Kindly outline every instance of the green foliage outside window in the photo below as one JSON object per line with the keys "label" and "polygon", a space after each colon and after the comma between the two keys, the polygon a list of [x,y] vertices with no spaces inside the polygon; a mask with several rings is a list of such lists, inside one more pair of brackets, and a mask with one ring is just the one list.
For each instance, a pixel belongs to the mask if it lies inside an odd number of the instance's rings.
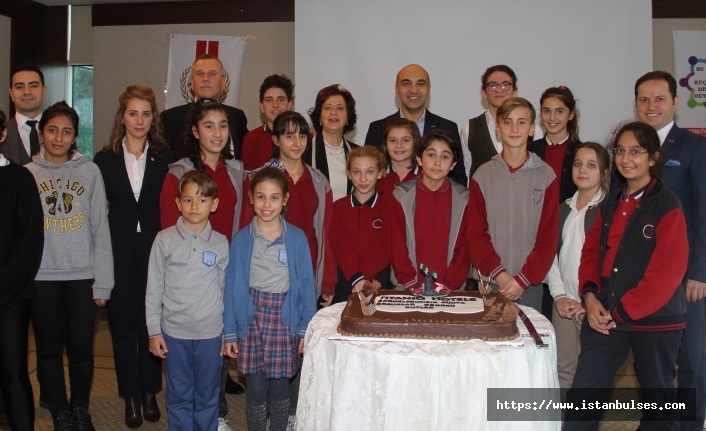
{"label": "green foliage outside window", "polygon": [[77,140],[77,147],[79,152],[93,158],[93,66],[73,66],[72,101],[72,105],[79,115],[79,136]]}

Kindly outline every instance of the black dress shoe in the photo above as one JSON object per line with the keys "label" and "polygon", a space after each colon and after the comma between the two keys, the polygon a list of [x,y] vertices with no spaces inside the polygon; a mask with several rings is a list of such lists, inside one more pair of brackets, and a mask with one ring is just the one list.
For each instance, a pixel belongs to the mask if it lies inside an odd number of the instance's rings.
{"label": "black dress shoe", "polygon": [[138,428],[142,425],[143,421],[141,413],[141,408],[140,399],[137,397],[125,397],[125,423],[129,428],[134,429]]}
{"label": "black dress shoe", "polygon": [[144,393],[141,395],[143,411],[143,416],[146,421],[154,423],[158,422],[161,416],[161,412],[157,403],[155,393]]}
{"label": "black dress shoe", "polygon": [[228,394],[235,394],[237,395],[246,393],[243,387],[232,379],[230,375],[227,378],[225,389],[225,393]]}

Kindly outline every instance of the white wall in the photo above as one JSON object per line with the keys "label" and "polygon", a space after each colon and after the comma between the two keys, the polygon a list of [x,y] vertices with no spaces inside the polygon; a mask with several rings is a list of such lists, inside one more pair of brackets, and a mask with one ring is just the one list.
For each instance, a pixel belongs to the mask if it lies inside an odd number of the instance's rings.
{"label": "white wall", "polygon": [[395,112],[394,82],[397,71],[406,64],[419,63],[430,73],[431,89],[430,111],[461,124],[484,110],[480,93],[480,78],[484,70],[491,65],[505,63],[514,69],[518,76],[519,95],[537,105],[542,91],[550,86],[565,85],[571,88],[579,100],[581,139],[601,142],[612,125],[633,116],[632,87],[636,78],[652,68],[651,0],[596,0],[589,2],[554,0],[523,2],[512,0],[436,0],[359,0],[355,2],[334,2],[327,0],[297,0],[295,10],[295,66],[298,95],[296,109],[303,113],[312,106],[318,89],[337,82],[350,90],[357,100],[358,124],[353,140],[362,144],[370,122]]}
{"label": "white wall", "polygon": [[164,107],[165,97],[161,95],[166,84],[168,64],[169,38],[171,33],[214,35],[252,35],[256,39],[248,42],[245,53],[239,106],[245,111],[250,129],[262,124],[258,105],[259,99],[259,88],[264,78],[271,74],[285,74],[294,80],[294,22],[280,23],[240,23],[94,27],[94,150],[100,149],[108,139],[113,117],[117,108],[117,97],[130,84],[148,85],[159,94],[160,108]]}
{"label": "white wall", "polygon": [[694,18],[692,19],[652,19],[652,25],[654,60],[654,69],[667,71],[673,74],[674,65],[673,48],[673,31],[678,30],[697,30],[706,31],[706,19],[700,19]]}
{"label": "white wall", "polygon": [[8,17],[0,15],[0,107],[5,113],[7,117],[9,114],[9,94],[7,90],[10,86],[10,61],[11,39],[11,26],[12,20]]}

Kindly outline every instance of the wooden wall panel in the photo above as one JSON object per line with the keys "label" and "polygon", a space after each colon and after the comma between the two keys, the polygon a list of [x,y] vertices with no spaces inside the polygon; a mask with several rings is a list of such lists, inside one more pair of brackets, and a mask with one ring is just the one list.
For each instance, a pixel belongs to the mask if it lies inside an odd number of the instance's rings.
{"label": "wooden wall panel", "polygon": [[294,22],[294,0],[209,0],[207,1],[157,2],[134,4],[129,3],[97,4],[92,6],[92,21],[94,26],[146,25],[163,24],[216,23],[257,22]]}
{"label": "wooden wall panel", "polygon": [[652,0],[653,19],[658,18],[706,18],[706,1],[702,0]]}

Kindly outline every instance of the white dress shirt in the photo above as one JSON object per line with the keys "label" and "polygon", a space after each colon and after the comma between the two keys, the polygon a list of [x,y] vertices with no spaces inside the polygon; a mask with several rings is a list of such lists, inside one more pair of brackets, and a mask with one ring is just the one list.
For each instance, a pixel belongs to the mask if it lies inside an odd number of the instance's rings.
{"label": "white dress shirt", "polygon": [[580,303],[578,270],[585,238],[585,216],[588,209],[597,205],[601,202],[604,196],[604,191],[600,189],[587,205],[578,211],[576,204],[578,197],[578,190],[568,202],[571,210],[564,223],[562,234],[562,247],[558,255],[555,255],[553,263],[547,276],[550,293],[554,300],[565,296]]}
{"label": "white dress shirt", "polygon": [[660,141],[660,145],[661,145],[665,142],[666,138],[674,125],[674,121],[671,121],[671,122],[658,131],[657,131]]}
{"label": "white dress shirt", "polygon": [[[148,146],[148,142],[145,142],[145,146],[140,157],[138,158],[128,151],[125,142],[127,137],[124,137],[122,145],[124,157],[125,166],[136,203],[139,199],[146,166],[146,150]],[[137,232],[141,232],[139,221],[138,220]]]}
{"label": "white dress shirt", "polygon": [[31,128],[26,122],[30,120],[36,120],[38,123],[34,126],[39,134],[39,122],[42,117],[41,113],[35,118],[30,118],[16,111],[15,117],[20,137],[27,153],[31,155],[30,142],[30,136]]}
{"label": "white dress shirt", "polygon": [[344,139],[338,147],[334,147],[324,140],[324,145],[326,153],[330,181],[330,185],[332,190],[333,200],[335,201],[347,195],[347,184],[348,178],[346,172],[345,140]]}
{"label": "white dress shirt", "polygon": [[[472,162],[472,156],[469,148],[468,147],[469,123],[467,120],[461,128],[460,133],[461,147],[466,175],[468,179],[468,184],[465,185],[469,187],[471,178],[470,173]],[[499,154],[502,150],[502,142],[496,134],[496,125],[495,118],[494,120],[487,109],[485,112],[486,121],[488,126],[488,131],[494,146]]]}

